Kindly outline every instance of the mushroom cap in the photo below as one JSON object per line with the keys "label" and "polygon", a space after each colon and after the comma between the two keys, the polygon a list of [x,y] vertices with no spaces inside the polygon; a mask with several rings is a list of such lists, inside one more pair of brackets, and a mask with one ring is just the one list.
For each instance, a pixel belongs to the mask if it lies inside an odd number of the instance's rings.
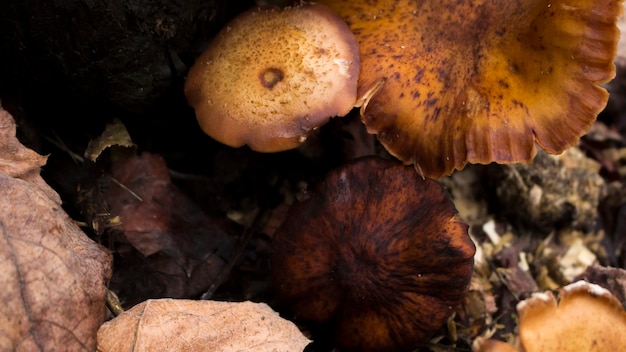
{"label": "mushroom cap", "polygon": [[474,245],[467,232],[468,226],[457,218],[455,208],[448,195],[438,182],[420,177],[414,169],[399,162],[366,156],[332,172],[309,192],[307,199],[291,207],[283,224],[273,237],[272,280],[278,298],[299,318],[320,323],[331,322],[336,325],[336,338],[338,345],[347,350],[372,351],[404,350],[425,342],[436,333],[465,297],[473,271]]}
{"label": "mushroom cap", "polygon": [[535,154],[535,142],[548,153],[557,154],[576,143],[589,128],[608,101],[608,92],[598,85],[608,81],[615,76],[614,60],[619,36],[616,22],[622,10],[621,0],[487,0],[459,1],[455,0],[395,1],[321,0],[347,20],[359,43],[362,63],[358,87],[358,97],[367,96],[383,77],[387,80],[362,108],[362,119],[370,133],[375,133],[389,152],[407,164],[414,164],[428,177],[438,177],[463,168],[466,163],[513,163],[531,161]]}
{"label": "mushroom cap", "polygon": [[519,319],[519,341],[521,345],[516,348],[504,342],[496,340],[479,337],[474,341],[472,348],[473,352],[509,352],[513,351],[534,352],[578,352],[623,351],[626,344],[626,312],[617,298],[601,286],[581,280],[559,289],[559,303],[551,292],[535,293],[529,298],[517,304]]}
{"label": "mushroom cap", "polygon": [[521,343],[525,352],[541,351],[546,352],[557,351],[561,352],[598,351],[623,351],[626,346],[626,312],[619,301],[607,290],[597,285],[583,281],[579,281],[562,288],[559,293],[559,301],[558,306],[555,298],[550,292],[534,294],[528,299],[519,303],[517,307],[520,320],[519,332]]}
{"label": "mushroom cap", "polygon": [[472,352],[520,352],[511,345],[505,342],[493,339],[490,339],[479,336],[473,341],[472,346]]}
{"label": "mushroom cap", "polygon": [[345,22],[323,4],[303,4],[281,10],[274,8],[257,8],[241,14],[228,23],[217,35],[189,70],[184,89],[188,103],[194,108],[198,122],[206,134],[229,146],[238,147],[248,144],[252,149],[263,152],[275,152],[294,148],[300,145],[312,131],[327,122],[332,116],[343,116],[353,108],[356,100],[356,87],[360,65],[356,40]]}

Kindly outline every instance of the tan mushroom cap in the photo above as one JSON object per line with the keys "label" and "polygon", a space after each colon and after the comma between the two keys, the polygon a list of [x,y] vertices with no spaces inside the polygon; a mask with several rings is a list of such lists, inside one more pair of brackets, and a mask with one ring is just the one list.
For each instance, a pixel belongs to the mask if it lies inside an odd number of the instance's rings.
{"label": "tan mushroom cap", "polygon": [[304,4],[282,10],[257,8],[239,15],[220,31],[203,54],[199,57],[189,71],[185,86],[185,94],[190,105],[194,107],[197,119],[204,132],[220,142],[235,147],[248,145],[255,150],[265,152],[275,152],[294,148],[301,144],[312,131],[327,122],[332,116],[343,116],[353,108],[356,100],[356,83],[360,66],[357,43],[345,22],[325,6],[318,4]]}
{"label": "tan mushroom cap", "polygon": [[591,352],[624,351],[626,347],[626,312],[617,298],[607,290],[598,285],[589,283],[581,280],[561,288],[558,303],[552,292],[536,293],[529,298],[517,304],[519,319],[519,341],[521,345],[516,348],[503,342],[491,339],[477,338],[474,342],[472,348],[473,352],[510,352],[514,351],[533,352]]}
{"label": "tan mushroom cap", "polygon": [[510,163],[530,161],[535,155],[535,143],[549,153],[556,154],[575,144],[588,129],[608,101],[608,92],[597,85],[613,79],[615,72],[614,61],[619,33],[616,22],[622,10],[621,0],[457,0],[393,1],[321,0],[342,16],[356,35],[360,48],[362,65],[358,90],[361,97],[384,77],[387,81],[362,110],[362,118],[370,133],[375,133],[389,152],[408,164],[415,164],[426,176],[438,177],[464,167],[466,163]]}
{"label": "tan mushroom cap", "polygon": [[519,303],[517,308],[520,320],[520,339],[524,352],[564,352],[623,351],[626,347],[626,312],[619,301],[607,290],[597,285],[583,281],[579,281],[564,287],[560,290],[558,307],[554,296],[549,292],[542,294],[535,294],[531,298]]}

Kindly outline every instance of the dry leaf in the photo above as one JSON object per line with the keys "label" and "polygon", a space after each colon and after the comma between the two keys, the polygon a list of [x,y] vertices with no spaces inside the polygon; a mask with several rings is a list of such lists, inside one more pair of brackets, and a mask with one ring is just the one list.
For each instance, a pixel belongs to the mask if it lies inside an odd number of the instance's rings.
{"label": "dry leaf", "polygon": [[116,252],[120,254],[116,259],[114,276],[109,287],[117,292],[127,308],[149,298],[192,298],[207,290],[224,268],[226,258],[230,258],[238,234],[233,223],[222,217],[208,216],[195,203],[171,182],[165,160],[160,156],[144,152],[140,156],[132,156],[115,161],[111,168],[111,175],[118,183],[109,185],[106,195],[111,214],[121,219],[121,224],[111,229],[117,241]]}
{"label": "dry leaf", "polygon": [[[200,243],[224,240],[223,227],[205,214],[171,182],[166,162],[160,155],[143,153],[112,163],[111,176],[117,181],[117,185],[111,185],[106,195],[111,214],[121,218],[121,225],[116,227],[136,249],[144,255],[149,256],[158,252],[165,252],[174,256],[178,256],[204,248]],[[223,243],[224,247],[229,243]]]}
{"label": "dry leaf", "polygon": [[10,115],[0,109],[0,288],[0,301],[0,351],[33,351],[58,350],[61,345],[64,350],[79,351],[93,351],[96,344],[96,332],[105,317],[105,284],[110,276],[110,255],[86,236],[61,208],[60,197],[39,177],[39,169],[45,162],[46,158],[22,146],[15,137],[15,125]]}
{"label": "dry leaf", "polygon": [[85,158],[95,162],[102,152],[109,147],[113,146],[130,147],[135,146],[125,126],[119,119],[115,119],[111,124],[107,124],[104,132],[97,138],[90,141],[84,154]]}
{"label": "dry leaf", "polygon": [[235,303],[227,302],[162,299],[144,301],[111,321],[104,323],[98,332],[98,352],[113,351],[155,352],[164,351],[208,351],[217,352],[238,351],[275,352],[284,351],[291,352],[302,351],[309,342],[301,333],[294,324],[282,318],[267,305],[262,303],[244,302]]}

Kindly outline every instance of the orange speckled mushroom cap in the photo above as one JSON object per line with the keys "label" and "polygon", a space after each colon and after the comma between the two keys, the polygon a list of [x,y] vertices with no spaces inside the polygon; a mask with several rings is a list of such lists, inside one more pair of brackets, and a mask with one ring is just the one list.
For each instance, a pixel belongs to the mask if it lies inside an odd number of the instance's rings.
{"label": "orange speckled mushroom cap", "polygon": [[204,132],[220,142],[235,147],[248,145],[255,150],[265,152],[275,152],[294,148],[300,145],[311,131],[324,124],[333,116],[343,116],[353,108],[356,100],[356,87],[360,65],[356,40],[344,21],[325,6],[320,4],[304,4],[282,10],[257,8],[237,16],[219,33],[190,69],[185,85],[185,94],[190,105],[194,107],[197,119]]}
{"label": "orange speckled mushroom cap", "polygon": [[338,13],[348,22],[360,45],[362,67],[359,84],[359,97],[363,95],[385,76],[387,81],[362,110],[362,118],[370,133],[375,133],[389,152],[408,164],[415,164],[426,176],[438,177],[464,167],[466,163],[509,163],[530,161],[536,155],[535,142],[548,153],[557,154],[576,143],[587,130],[608,101],[608,93],[598,85],[615,77],[614,61],[619,33],[616,22],[622,10],[621,0],[402,0],[390,1],[322,0]]}

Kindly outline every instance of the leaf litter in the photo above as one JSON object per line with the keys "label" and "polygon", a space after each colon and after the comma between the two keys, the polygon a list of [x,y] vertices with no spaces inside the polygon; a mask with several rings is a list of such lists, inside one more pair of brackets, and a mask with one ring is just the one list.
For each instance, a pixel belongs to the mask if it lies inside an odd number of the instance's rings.
{"label": "leaf litter", "polygon": [[[271,250],[271,237],[291,203],[307,197],[307,188],[331,168],[358,155],[386,155],[353,117],[332,121],[295,153],[275,157],[219,148],[209,158],[193,160],[212,163],[221,174],[211,179],[173,172],[170,162],[177,161],[176,152],[138,152],[140,144],[133,144],[118,124],[114,130],[126,139],[117,143],[115,138],[94,145],[98,158],[78,166],[85,178],[69,185],[81,184],[83,228],[102,247],[89,240],[62,208],[61,197],[38,176],[47,158],[24,147],[15,139],[15,124],[1,110],[0,161],[3,240],[3,267],[9,268],[0,277],[6,283],[4,313],[5,323],[0,346],[15,349],[76,343],[79,349],[94,350],[96,329],[105,320],[116,321],[104,312],[105,286],[119,295],[123,309],[146,306],[149,298],[173,297],[197,299],[224,275],[226,279],[216,292],[216,299],[244,301],[248,298],[258,301],[266,300],[267,255]],[[509,342],[515,341],[519,333],[516,305],[536,292],[554,291],[580,278],[607,288],[626,307],[626,158],[626,121],[622,110],[625,58],[619,56],[617,79],[607,85],[611,93],[610,103],[581,142],[559,157],[540,155],[529,165],[473,165],[440,180],[449,190],[461,217],[470,224],[470,232],[477,247],[471,290],[446,327],[422,351],[469,351],[475,338],[494,338]],[[41,316],[72,333],[65,335],[58,330],[42,329]],[[189,320],[174,305],[164,305],[181,323]],[[260,224],[252,225],[260,209],[269,210],[270,216]],[[313,341],[306,351],[327,351],[333,348]],[[242,246],[241,237],[251,228],[252,238]],[[7,224],[21,219],[20,228],[8,230]],[[270,169],[286,162],[273,173],[258,169],[260,165]],[[24,224],[44,227],[27,231]],[[111,253],[115,257],[113,273],[110,268]],[[308,326],[298,326],[310,338]],[[74,169],[60,168],[67,177]],[[210,210],[198,200],[213,204]],[[97,308],[85,303],[86,296]],[[52,213],[42,216],[44,207]],[[182,325],[194,330],[195,324]]]}

